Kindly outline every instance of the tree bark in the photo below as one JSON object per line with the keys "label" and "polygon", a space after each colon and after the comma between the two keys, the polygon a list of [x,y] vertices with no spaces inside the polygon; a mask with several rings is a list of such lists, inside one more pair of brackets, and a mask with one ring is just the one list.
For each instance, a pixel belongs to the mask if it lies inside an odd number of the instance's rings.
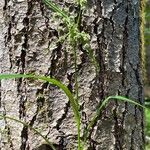
{"label": "tree bark", "polygon": [[[143,94],[141,74],[140,23],[140,0],[88,0],[88,5],[85,13],[83,14],[80,29],[90,34],[91,40],[91,47],[100,66],[100,71],[96,75],[95,69],[90,62],[86,52],[81,45],[77,51],[78,56],[77,61],[80,107],[82,122],[81,131],[85,127],[92,115],[96,110],[99,103],[103,101],[107,96],[114,95],[122,95],[134,100],[143,105]],[[52,21],[52,11],[48,10],[40,1],[34,0],[18,0],[14,1],[10,0],[0,1],[0,73],[30,73],[49,76],[57,79],[69,87],[70,91],[74,92],[74,76],[75,72],[74,69],[73,52],[65,48],[65,45],[55,43],[59,36],[58,27],[63,23],[60,19],[56,21]],[[11,80],[2,80],[0,85],[1,89],[0,109],[1,113],[8,115],[26,122],[36,128],[61,150],[77,149],[77,132],[69,102],[64,93],[53,85],[29,79],[15,79]],[[141,108],[126,102],[119,102],[112,100],[102,112],[90,133],[86,147],[86,149],[93,150],[140,150],[144,149],[143,112]],[[44,143],[42,138],[24,126],[6,119],[7,120],[0,120],[0,124],[2,133],[1,140],[1,150],[43,150],[50,150]],[[61,6],[65,5],[72,10],[73,4],[71,0],[61,1],[54,1]]]}

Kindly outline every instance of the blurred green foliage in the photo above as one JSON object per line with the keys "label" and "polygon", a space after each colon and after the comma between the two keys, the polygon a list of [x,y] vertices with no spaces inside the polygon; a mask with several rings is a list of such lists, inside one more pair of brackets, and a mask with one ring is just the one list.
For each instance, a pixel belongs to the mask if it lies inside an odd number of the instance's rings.
{"label": "blurred green foliage", "polygon": [[150,139],[149,141],[150,137],[150,110],[146,109],[145,112],[145,129],[146,143],[146,150],[150,150]]}
{"label": "blurred green foliage", "polygon": [[[145,127],[145,131],[146,135],[150,137],[150,110],[148,109],[146,109],[145,112],[145,123],[146,121]],[[150,103],[149,106],[150,108]],[[149,100],[150,102],[150,99]]]}
{"label": "blurred green foliage", "polygon": [[[150,110],[149,109],[145,109],[145,129],[146,143],[146,150],[150,150]],[[148,98],[145,98],[145,106],[149,108],[150,108],[150,97],[146,97]]]}

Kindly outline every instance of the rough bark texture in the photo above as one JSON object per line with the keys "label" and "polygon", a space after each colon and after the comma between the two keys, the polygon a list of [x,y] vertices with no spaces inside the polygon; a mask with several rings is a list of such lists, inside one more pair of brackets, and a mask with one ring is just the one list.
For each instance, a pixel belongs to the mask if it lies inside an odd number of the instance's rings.
{"label": "rough bark texture", "polygon": [[[79,91],[82,121],[82,129],[86,125],[97,106],[99,102],[109,95],[124,95],[134,100],[139,103],[143,104],[143,95],[141,78],[140,73],[141,68],[140,63],[140,47],[139,16],[140,0],[88,0],[88,8],[82,19],[81,29],[89,33],[91,37],[91,45],[100,66],[100,71],[97,75],[93,66],[90,63],[85,50],[80,46],[78,50],[78,71]],[[36,0],[0,0],[0,73],[33,73],[53,77],[64,83],[73,93],[74,89],[74,65],[72,52],[68,49],[65,49],[65,45],[57,44],[53,43],[58,37],[58,27],[61,21],[53,22],[51,18],[53,13],[45,7],[40,1]],[[5,114],[24,121],[36,128],[52,142],[57,145],[59,150],[72,150],[76,149],[77,144],[77,132],[68,100],[63,92],[54,86],[47,83],[43,83],[35,80],[23,79],[18,79],[14,80],[2,80],[0,85],[1,87],[0,111]],[[142,150],[144,141],[143,126],[143,111],[137,107],[124,102],[120,103],[115,101],[111,101],[98,119],[88,138],[87,150]],[[22,125],[8,120],[0,120],[0,125],[3,132],[1,138],[0,143],[1,150],[49,150],[50,148],[43,144],[43,139]],[[70,0],[64,2],[56,0],[61,6],[65,5],[71,9],[72,1]]]}

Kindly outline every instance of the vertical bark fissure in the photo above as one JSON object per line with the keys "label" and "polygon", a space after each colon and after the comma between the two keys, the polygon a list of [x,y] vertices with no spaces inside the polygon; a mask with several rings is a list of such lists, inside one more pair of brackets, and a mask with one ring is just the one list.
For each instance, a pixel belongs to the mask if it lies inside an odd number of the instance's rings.
{"label": "vertical bark fissure", "polygon": [[60,127],[63,122],[64,119],[66,119],[70,105],[70,102],[67,102],[64,108],[64,112],[59,119],[56,120],[57,123],[56,126],[52,127],[55,128],[59,131]]}
{"label": "vertical bark fissure", "polygon": [[115,123],[114,126],[114,130],[115,144],[115,148],[116,150],[120,150],[124,148],[123,147],[122,145],[123,143],[123,139],[124,135],[122,134],[124,134],[122,129],[122,125],[120,124],[119,119],[117,113],[117,105],[119,104],[116,104],[115,109],[113,111],[114,119]]}
{"label": "vertical bark fissure", "polygon": [[100,91],[99,96],[100,100],[103,100],[105,97],[105,90],[104,92],[105,86],[104,82],[105,78],[105,69],[104,58],[105,54],[104,56],[105,45],[106,46],[104,33],[105,27],[104,28],[105,21],[103,20],[104,21],[103,24],[103,28],[101,34],[102,35],[97,35],[98,48],[98,52],[96,53],[98,53],[98,57],[100,69],[99,76],[99,83],[100,81],[99,86],[99,93]]}
{"label": "vertical bark fissure", "polygon": [[[23,20],[23,22],[22,22],[24,27],[22,31],[22,35],[23,39],[22,47],[20,57],[20,63],[19,61],[20,71],[18,71],[22,74],[26,73],[25,72],[26,66],[26,55],[29,50],[28,48],[29,48],[28,42],[29,38],[29,31],[30,21],[30,17],[29,19],[31,12],[32,14],[33,2],[29,0],[27,0],[27,8],[26,15]],[[25,117],[26,117],[26,107],[25,105],[27,101],[26,93],[27,94],[26,86],[26,82],[23,78],[19,79],[17,84],[18,90],[17,90],[20,97],[19,106],[19,118],[21,119]],[[24,126],[21,132],[21,143],[20,148],[21,150],[25,150],[28,146],[26,145],[28,140],[28,127],[26,127]]]}
{"label": "vertical bark fissure", "polygon": [[22,130],[21,135],[22,143],[20,147],[20,150],[26,150],[26,142],[28,139],[28,127],[26,127],[24,126]]}
{"label": "vertical bark fissure", "polygon": [[134,131],[135,133],[134,128],[131,133],[131,145],[130,150],[134,150]]}
{"label": "vertical bark fissure", "polygon": [[61,50],[62,46],[61,43],[58,43],[57,48],[53,50],[52,54],[51,58],[52,56],[51,60],[50,73],[50,77],[54,77],[56,75],[57,71],[57,64],[60,57],[61,59]]}
{"label": "vertical bark fissure", "polygon": [[7,124],[7,121],[5,121],[6,125],[5,129],[7,130],[8,141],[10,145],[10,149],[13,150],[14,150],[13,145],[11,134],[10,128]]}
{"label": "vertical bark fissure", "polygon": [[[122,55],[122,64],[120,68],[122,73],[122,86],[125,87],[126,87],[126,68],[125,70],[126,66],[126,60],[125,62],[126,58],[126,50],[128,46],[127,45],[127,41],[128,35],[127,30],[128,16],[127,16],[125,20],[124,28],[123,35],[123,40]],[[127,9],[126,11],[128,11]]]}
{"label": "vertical bark fissure", "polygon": [[12,26],[13,20],[13,16],[10,16],[9,14],[10,10],[10,6],[8,6],[9,1],[5,0],[5,4],[3,8],[4,13],[3,13],[6,19],[6,23],[8,26],[7,30],[7,34],[5,36],[5,47],[8,47],[8,52],[10,64],[10,71],[12,67],[12,44],[11,46],[12,33],[11,35],[12,28],[13,24]]}

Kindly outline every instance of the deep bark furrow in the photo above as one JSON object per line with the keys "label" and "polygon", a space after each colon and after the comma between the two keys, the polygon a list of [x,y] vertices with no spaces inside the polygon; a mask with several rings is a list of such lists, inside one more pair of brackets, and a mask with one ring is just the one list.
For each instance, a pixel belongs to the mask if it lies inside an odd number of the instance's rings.
{"label": "deep bark furrow", "polygon": [[65,120],[68,113],[68,110],[70,106],[70,102],[66,103],[66,106],[64,108],[64,112],[61,117],[57,120],[55,121],[57,122],[56,126],[52,127],[55,128],[58,130],[60,129],[61,123],[62,125],[64,118]]}
{"label": "deep bark furrow", "polygon": [[58,61],[61,56],[61,50],[62,46],[59,42],[57,48],[53,50],[52,55],[51,61],[50,72],[50,77],[54,77],[57,72],[57,65]]}
{"label": "deep bark furrow", "polygon": [[10,128],[11,127],[7,126],[7,122],[6,125],[8,138],[8,141],[10,145],[10,149],[13,150],[14,150],[13,145],[12,139],[11,136],[12,136],[11,133]]}
{"label": "deep bark furrow", "polygon": [[21,133],[22,145],[21,143],[20,150],[26,150],[26,144],[28,143],[26,143],[28,139],[28,127],[23,127],[23,129]]}

